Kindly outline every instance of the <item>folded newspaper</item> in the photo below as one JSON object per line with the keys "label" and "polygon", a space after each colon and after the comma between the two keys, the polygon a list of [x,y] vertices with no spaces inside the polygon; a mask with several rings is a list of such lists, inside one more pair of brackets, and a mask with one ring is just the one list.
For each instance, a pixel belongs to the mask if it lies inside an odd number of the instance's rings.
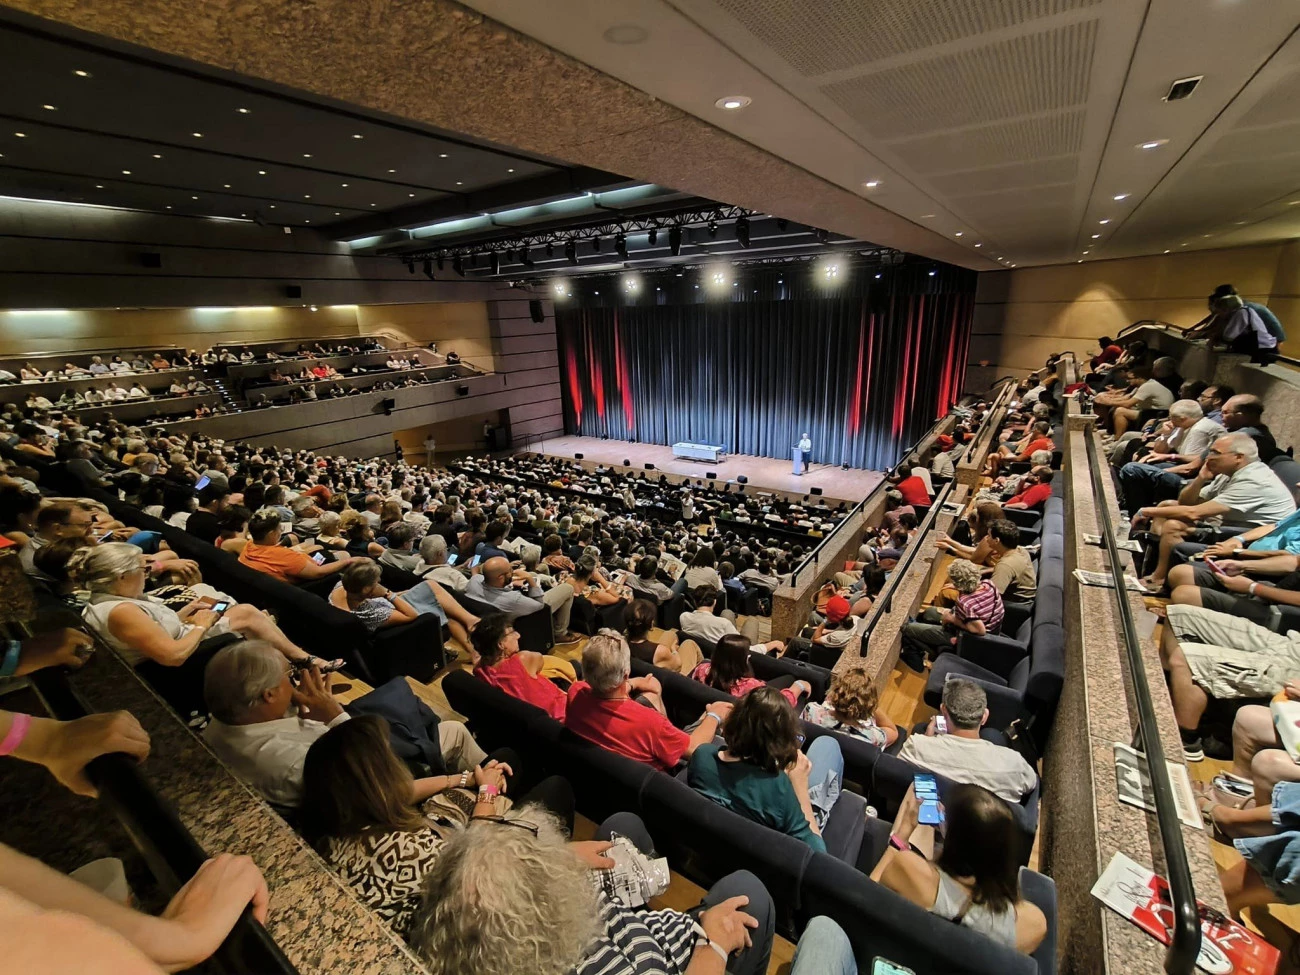
{"label": "folded newspaper", "polygon": [[[1142,553],[1142,547],[1138,541],[1126,538],[1117,538],[1116,544],[1118,549],[1135,553]],[[1102,545],[1102,536],[1084,533],[1083,538],[1086,544],[1100,546]]]}
{"label": "folded newspaper", "polygon": [[[1155,810],[1154,796],[1145,754],[1137,751],[1128,745],[1116,742],[1113,746],[1116,766],[1117,789],[1120,801],[1151,811]],[[1168,778],[1174,797],[1179,819],[1187,826],[1200,829],[1204,827],[1198,811],[1186,767],[1166,760]]]}
{"label": "folded newspaper", "polygon": [[[1073,574],[1084,585],[1110,588],[1114,588],[1113,578],[1111,574],[1099,572],[1091,572],[1080,569],[1074,569]],[[1144,593],[1149,591],[1137,578],[1125,575],[1126,590]]]}
{"label": "folded newspaper", "polygon": [[[1093,896],[1166,946],[1171,943],[1174,915],[1169,884],[1165,879],[1120,852],[1116,852],[1091,892]],[[1279,950],[1227,916],[1197,900],[1202,936],[1196,968],[1214,975],[1273,975],[1282,959]]]}

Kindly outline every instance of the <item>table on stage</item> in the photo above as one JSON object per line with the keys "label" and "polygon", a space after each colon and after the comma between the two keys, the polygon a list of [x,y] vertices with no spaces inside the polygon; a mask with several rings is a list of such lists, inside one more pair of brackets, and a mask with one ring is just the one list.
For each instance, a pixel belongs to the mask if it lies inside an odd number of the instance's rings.
{"label": "table on stage", "polygon": [[712,445],[683,442],[672,444],[673,457],[715,462],[720,462],[725,456],[725,448],[720,445]]}

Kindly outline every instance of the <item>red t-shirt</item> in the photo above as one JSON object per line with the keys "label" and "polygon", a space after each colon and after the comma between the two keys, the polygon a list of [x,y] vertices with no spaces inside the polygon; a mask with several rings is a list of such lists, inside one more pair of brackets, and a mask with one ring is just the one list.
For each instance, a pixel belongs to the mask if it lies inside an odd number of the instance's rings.
{"label": "red t-shirt", "polygon": [[912,505],[929,506],[931,502],[930,496],[926,489],[924,481],[918,476],[910,476],[902,480],[896,487],[902,496],[905,504]]}
{"label": "red t-shirt", "polygon": [[1025,449],[1016,459],[1021,462],[1028,461],[1034,452],[1043,451],[1051,452],[1055,450],[1054,442],[1049,438],[1039,438],[1030,442]]}
{"label": "red t-shirt", "polygon": [[1022,503],[1030,508],[1039,507],[1051,494],[1051,484],[1037,483],[1009,500],[1008,504]]}
{"label": "red t-shirt", "polygon": [[629,699],[607,700],[596,697],[589,684],[580,680],[569,688],[565,726],[579,736],[615,753],[665,771],[671,771],[684,757],[689,746],[690,736],[674,726],[658,711]]}
{"label": "red t-shirt", "polygon": [[[765,682],[753,676],[741,678],[733,683],[728,693],[735,698],[741,698],[750,691],[758,688],[767,686]],[[712,663],[703,660],[691,673],[691,679],[707,685]],[[780,692],[793,707],[798,707],[798,694],[793,688],[783,688]]]}
{"label": "red t-shirt", "polygon": [[1108,346],[1090,360],[1091,367],[1095,369],[1102,364],[1111,364],[1118,360],[1122,355],[1124,351],[1118,346],[1113,344]]}
{"label": "red t-shirt", "polygon": [[548,679],[528,673],[518,656],[514,655],[492,667],[478,666],[473,670],[474,676],[512,696],[531,704],[545,711],[554,719],[564,721],[567,700],[563,691]]}

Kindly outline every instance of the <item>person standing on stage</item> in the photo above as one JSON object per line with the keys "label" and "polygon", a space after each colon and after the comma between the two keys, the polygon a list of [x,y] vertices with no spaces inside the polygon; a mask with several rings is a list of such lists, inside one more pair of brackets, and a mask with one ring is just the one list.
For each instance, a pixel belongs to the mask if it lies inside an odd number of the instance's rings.
{"label": "person standing on stage", "polygon": [[794,473],[800,475],[805,474],[808,467],[808,455],[811,450],[812,444],[809,432],[804,432],[801,437],[796,446],[800,452],[800,463]]}

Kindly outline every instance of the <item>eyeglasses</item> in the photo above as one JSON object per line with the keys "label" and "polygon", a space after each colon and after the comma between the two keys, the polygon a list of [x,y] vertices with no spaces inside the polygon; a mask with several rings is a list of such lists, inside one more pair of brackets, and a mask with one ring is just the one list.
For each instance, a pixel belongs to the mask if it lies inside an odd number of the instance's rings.
{"label": "eyeglasses", "polygon": [[485,822],[522,829],[530,833],[536,838],[539,834],[539,826],[522,820],[511,820],[504,817],[496,816],[488,816],[486,817],[475,817],[471,822]]}

